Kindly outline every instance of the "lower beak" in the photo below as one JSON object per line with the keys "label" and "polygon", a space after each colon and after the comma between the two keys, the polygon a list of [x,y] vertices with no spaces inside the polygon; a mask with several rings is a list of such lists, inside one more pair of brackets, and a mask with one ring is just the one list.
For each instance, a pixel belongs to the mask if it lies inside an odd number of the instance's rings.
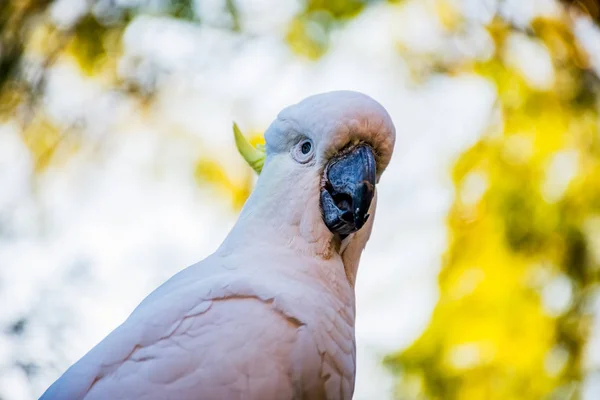
{"label": "lower beak", "polygon": [[376,164],[373,150],[368,145],[359,145],[348,152],[330,161],[325,170],[325,185],[321,191],[321,206],[324,223],[332,233],[338,234],[343,238],[350,234],[359,230],[365,223],[369,216],[368,211],[375,191],[376,173]]}

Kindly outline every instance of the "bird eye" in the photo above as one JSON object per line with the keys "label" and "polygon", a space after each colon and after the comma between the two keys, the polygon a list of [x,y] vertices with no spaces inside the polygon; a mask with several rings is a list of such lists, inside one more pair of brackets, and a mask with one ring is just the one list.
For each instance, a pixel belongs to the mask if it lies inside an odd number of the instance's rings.
{"label": "bird eye", "polygon": [[311,145],[310,141],[306,141],[302,144],[301,149],[302,154],[306,155],[310,152],[312,148],[312,143]]}
{"label": "bird eye", "polygon": [[292,151],[292,154],[295,160],[300,163],[305,163],[309,161],[313,157],[314,151],[314,147],[312,141],[309,139],[304,139],[297,144]]}

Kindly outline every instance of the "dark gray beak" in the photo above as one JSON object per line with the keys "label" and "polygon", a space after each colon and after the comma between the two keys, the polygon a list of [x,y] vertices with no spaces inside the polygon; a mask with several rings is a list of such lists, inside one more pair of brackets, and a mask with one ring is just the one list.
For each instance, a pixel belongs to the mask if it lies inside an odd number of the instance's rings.
{"label": "dark gray beak", "polygon": [[359,230],[365,223],[369,216],[368,211],[375,191],[376,175],[376,163],[372,148],[362,144],[355,147],[330,161],[325,170],[325,184],[321,191],[321,207],[324,223],[332,233],[341,235],[342,239],[350,234]]}

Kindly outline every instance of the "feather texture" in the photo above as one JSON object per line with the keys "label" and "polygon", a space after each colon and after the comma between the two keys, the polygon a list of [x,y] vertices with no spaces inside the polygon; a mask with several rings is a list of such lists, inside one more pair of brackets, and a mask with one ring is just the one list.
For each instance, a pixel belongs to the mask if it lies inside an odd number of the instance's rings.
{"label": "feather texture", "polygon": [[[210,399],[351,399],[354,388],[356,352],[354,334],[355,307],[354,286],[360,256],[370,235],[374,218],[370,218],[362,229],[341,241],[323,224],[319,201],[325,159],[353,140],[368,141],[378,155],[378,177],[390,160],[395,136],[393,125],[383,107],[365,95],[352,92],[333,92],[313,97],[286,109],[265,133],[267,157],[256,187],[245,205],[235,226],[216,252],[204,260],[181,271],[150,294],[133,312],[127,320],[62,375],[42,396],[41,400],[168,399],[187,400]],[[290,148],[308,136],[317,147],[313,163],[296,163],[290,156]],[[375,215],[376,195],[368,213]]]}

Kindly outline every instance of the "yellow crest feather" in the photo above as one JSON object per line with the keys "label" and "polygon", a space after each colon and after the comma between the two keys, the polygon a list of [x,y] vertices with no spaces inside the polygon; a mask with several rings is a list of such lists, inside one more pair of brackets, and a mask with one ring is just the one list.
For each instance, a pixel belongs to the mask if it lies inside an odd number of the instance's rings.
{"label": "yellow crest feather", "polygon": [[236,146],[239,152],[247,163],[259,174],[261,173],[266,157],[266,153],[264,146],[260,145],[256,147],[253,147],[241,132],[239,128],[235,122],[233,124],[233,129]]}

